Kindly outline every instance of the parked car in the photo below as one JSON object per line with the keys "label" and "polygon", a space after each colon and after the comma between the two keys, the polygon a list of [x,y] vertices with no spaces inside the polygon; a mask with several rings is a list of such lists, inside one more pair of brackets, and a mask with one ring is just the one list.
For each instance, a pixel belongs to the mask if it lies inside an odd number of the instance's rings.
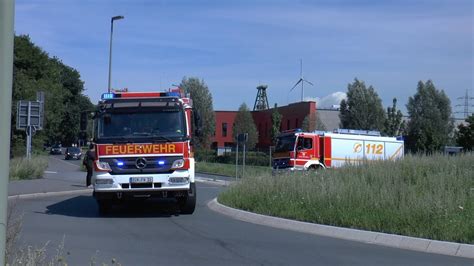
{"label": "parked car", "polygon": [[65,152],[65,160],[73,159],[80,160],[82,157],[82,153],[80,149],[81,148],[75,147],[68,147]]}
{"label": "parked car", "polygon": [[60,154],[58,155],[62,154],[62,149],[61,145],[56,144],[52,146],[50,150],[50,154]]}

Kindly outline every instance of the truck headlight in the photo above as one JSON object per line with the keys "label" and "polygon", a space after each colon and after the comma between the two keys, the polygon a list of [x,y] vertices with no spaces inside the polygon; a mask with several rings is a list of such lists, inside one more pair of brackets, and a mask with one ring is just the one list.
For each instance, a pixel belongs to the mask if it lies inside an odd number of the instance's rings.
{"label": "truck headlight", "polygon": [[179,184],[183,183],[187,184],[189,181],[189,179],[185,177],[170,177],[169,179],[169,183],[174,183],[174,184],[178,183]]}
{"label": "truck headlight", "polygon": [[107,178],[105,179],[96,179],[96,181],[95,181],[97,185],[102,185],[113,184],[113,179]]}
{"label": "truck headlight", "polygon": [[110,166],[107,162],[102,162],[98,160],[96,160],[95,163],[96,169],[94,170],[99,171],[111,172],[112,170]]}
{"label": "truck headlight", "polygon": [[177,159],[179,160],[175,160],[173,163],[171,168],[174,169],[181,168],[183,167],[185,162],[184,159]]}

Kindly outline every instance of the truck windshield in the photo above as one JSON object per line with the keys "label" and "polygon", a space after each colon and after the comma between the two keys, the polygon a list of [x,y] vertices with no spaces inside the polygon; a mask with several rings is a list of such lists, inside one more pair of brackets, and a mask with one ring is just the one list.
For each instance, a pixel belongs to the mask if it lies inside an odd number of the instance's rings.
{"label": "truck windshield", "polygon": [[129,108],[117,108],[108,110],[99,117],[98,124],[98,140],[109,139],[113,141],[133,142],[138,141],[179,141],[186,137],[186,126],[183,109],[177,108],[142,108],[138,110]]}
{"label": "truck windshield", "polygon": [[284,152],[293,151],[294,149],[294,148],[296,137],[295,135],[286,135],[288,136],[284,136],[278,137],[277,142],[277,144],[275,148],[275,152]]}

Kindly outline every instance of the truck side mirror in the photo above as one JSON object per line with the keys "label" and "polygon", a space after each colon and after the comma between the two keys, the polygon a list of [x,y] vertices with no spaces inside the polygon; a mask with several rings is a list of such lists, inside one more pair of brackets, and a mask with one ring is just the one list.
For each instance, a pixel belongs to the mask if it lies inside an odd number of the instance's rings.
{"label": "truck side mirror", "polygon": [[202,135],[202,121],[201,117],[199,113],[195,111],[196,112],[193,112],[194,128],[194,136],[198,137]]}

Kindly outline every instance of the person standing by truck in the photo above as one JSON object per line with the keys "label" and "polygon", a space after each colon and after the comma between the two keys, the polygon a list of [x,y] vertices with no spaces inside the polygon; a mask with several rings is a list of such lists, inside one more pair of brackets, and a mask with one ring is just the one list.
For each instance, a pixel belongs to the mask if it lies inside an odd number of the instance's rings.
{"label": "person standing by truck", "polygon": [[91,179],[93,172],[93,163],[95,159],[95,145],[91,143],[89,146],[89,150],[86,153],[83,160],[83,164],[86,168],[87,169],[86,184],[87,187],[91,186]]}

